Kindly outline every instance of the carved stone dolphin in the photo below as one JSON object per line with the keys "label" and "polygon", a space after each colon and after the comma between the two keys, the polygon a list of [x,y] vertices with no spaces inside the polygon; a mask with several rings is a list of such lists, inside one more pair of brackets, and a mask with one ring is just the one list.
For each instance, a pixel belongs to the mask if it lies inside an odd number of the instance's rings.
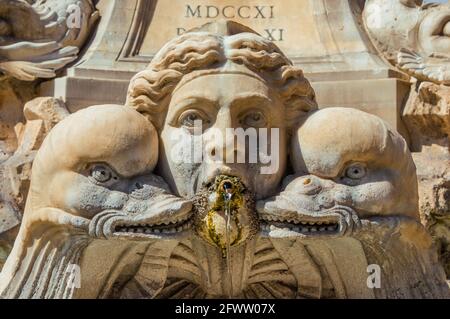
{"label": "carved stone dolphin", "polygon": [[[80,297],[107,297],[111,289],[117,289],[117,277],[121,277],[122,264],[131,277],[134,263],[139,265],[146,249],[157,239],[167,239],[166,243],[186,233],[190,226],[191,203],[171,195],[168,187],[161,178],[151,173],[156,164],[158,156],[158,143],[156,131],[146,118],[129,107],[114,105],[102,105],[90,107],[72,114],[55,126],[45,140],[34,161],[29,194],[21,227],[13,249],[0,275],[0,296],[7,298],[70,298],[76,295]],[[72,277],[78,272],[82,276],[79,285],[74,285]]]}
{"label": "carved stone dolphin", "polygon": [[[256,204],[261,219],[263,236],[268,238],[284,260],[297,272],[297,280],[303,284],[303,295],[319,297],[356,297],[403,298],[420,297],[424,298],[447,297],[448,292],[443,271],[439,264],[429,236],[419,221],[417,182],[414,164],[405,140],[378,117],[355,109],[343,108],[326,108],[311,115],[301,124],[292,140],[291,157],[295,175],[286,178],[284,190],[277,196]],[[366,271],[371,263],[380,267],[381,289],[371,290],[366,281],[368,275]]]}

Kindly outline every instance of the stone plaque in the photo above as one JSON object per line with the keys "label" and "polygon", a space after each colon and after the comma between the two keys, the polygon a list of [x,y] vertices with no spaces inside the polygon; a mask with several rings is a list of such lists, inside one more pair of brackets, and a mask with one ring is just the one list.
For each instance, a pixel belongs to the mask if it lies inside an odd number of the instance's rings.
{"label": "stone plaque", "polygon": [[232,20],[248,26],[267,39],[274,41],[289,57],[312,57],[324,52],[331,54],[338,53],[331,36],[337,30],[331,30],[328,23],[320,16],[326,12],[331,13],[336,8],[330,7],[329,2],[302,0],[249,0],[244,2],[240,0],[183,0],[163,1],[141,0],[137,6],[141,7],[136,12],[129,35],[129,39],[122,53],[122,58],[137,60],[149,60],[167,40],[188,30],[206,23],[220,19]]}

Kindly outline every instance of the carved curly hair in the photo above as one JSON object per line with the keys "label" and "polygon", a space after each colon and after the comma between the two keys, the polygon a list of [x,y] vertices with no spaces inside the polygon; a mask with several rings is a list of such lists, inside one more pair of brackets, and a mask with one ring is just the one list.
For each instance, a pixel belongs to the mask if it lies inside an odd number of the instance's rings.
{"label": "carved curly hair", "polygon": [[175,38],[166,44],[156,55],[146,69],[136,74],[132,79],[128,89],[126,105],[130,106],[148,117],[151,122],[160,130],[163,124],[168,104],[167,98],[184,76],[194,71],[203,70],[218,70],[230,61],[237,64],[242,64],[261,77],[278,91],[281,100],[286,108],[286,119],[288,127],[296,125],[300,117],[311,110],[317,109],[314,91],[308,81],[303,75],[302,70],[292,65],[291,61],[284,55],[276,45],[257,34],[246,28],[244,32],[224,36],[204,31],[195,31],[189,32]]}

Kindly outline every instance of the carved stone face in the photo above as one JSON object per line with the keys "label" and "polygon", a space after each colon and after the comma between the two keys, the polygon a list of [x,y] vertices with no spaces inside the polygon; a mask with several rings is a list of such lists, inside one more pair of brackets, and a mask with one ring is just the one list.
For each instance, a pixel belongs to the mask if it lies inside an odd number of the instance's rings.
{"label": "carved stone face", "polygon": [[[197,193],[205,183],[212,182],[217,175],[227,175],[239,177],[246,187],[255,193],[257,197],[262,198],[275,192],[283,176],[286,164],[286,140],[284,124],[284,109],[275,92],[263,81],[247,75],[239,74],[213,74],[198,77],[184,84],[178,86],[173,92],[164,125],[161,134],[160,173],[176,193],[184,197],[190,197]],[[268,150],[271,149],[270,128],[279,129],[278,152],[271,155],[274,160],[278,159],[278,169],[271,174],[261,174],[261,168],[267,165],[260,162],[254,163],[238,163],[233,153],[238,154],[244,152],[249,154],[249,145],[233,144],[227,139],[228,146],[224,141],[228,128],[243,128],[268,129]],[[193,143],[199,143],[203,139],[204,146],[202,150],[205,156],[201,162],[195,163],[189,160],[180,162],[182,155],[189,154]],[[193,126],[195,120],[201,120],[203,125],[199,135],[195,136]],[[216,157],[217,161],[207,160],[207,155],[217,156],[222,152],[222,158]],[[230,155],[234,158],[230,164],[225,161]],[[223,139],[216,135],[223,135]]]}
{"label": "carved stone face", "polygon": [[[230,228],[231,232],[229,241],[233,246],[244,242],[255,233],[257,219],[253,206],[253,196],[262,198],[272,194],[277,190],[285,169],[286,161],[286,140],[283,122],[284,114],[283,105],[278,99],[274,91],[263,81],[249,75],[231,73],[203,75],[181,84],[174,90],[161,134],[161,169],[160,173],[176,193],[183,197],[196,196],[196,231],[202,238],[224,250],[226,245],[227,223],[231,223]],[[262,174],[261,170],[264,165],[259,160],[250,162],[249,152],[253,146],[258,151],[262,142],[260,138],[246,141],[234,137],[228,138],[229,130],[238,128],[253,130],[258,133],[260,129],[266,129],[268,135],[266,149],[270,150],[273,143],[277,146],[277,152],[271,155],[272,160],[276,162],[278,167],[271,174]],[[227,213],[222,197],[223,189],[211,189],[218,176],[237,178],[236,183],[242,183],[246,193],[237,193],[233,195],[239,204]],[[195,146],[202,156],[199,161],[189,155]],[[271,141],[271,128],[278,130],[279,139]],[[232,214],[232,221],[227,222],[227,214]],[[237,200],[241,195],[245,200]],[[197,120],[197,129],[193,126]]]}
{"label": "carved stone face", "polygon": [[273,200],[259,203],[260,215],[277,229],[287,228],[304,236],[330,235],[337,236],[342,235],[359,223],[359,218],[368,218],[376,216],[401,215],[418,219],[417,186],[414,163],[403,138],[395,132],[389,129],[383,121],[372,115],[354,109],[338,108],[331,108],[318,111],[312,115],[302,124],[292,142],[292,155],[293,165],[298,177],[291,179],[283,192]]}

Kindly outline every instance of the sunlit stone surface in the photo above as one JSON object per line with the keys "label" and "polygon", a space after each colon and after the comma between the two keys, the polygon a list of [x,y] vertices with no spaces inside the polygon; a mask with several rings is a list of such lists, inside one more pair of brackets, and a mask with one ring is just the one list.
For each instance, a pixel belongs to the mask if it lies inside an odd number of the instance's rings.
{"label": "sunlit stone surface", "polygon": [[449,70],[450,48],[448,24],[449,8],[446,4],[423,5],[419,0],[371,0],[355,2],[328,0],[269,1],[199,0],[186,1],[112,0],[88,1],[0,1],[0,298],[449,298],[446,276],[449,272]]}

